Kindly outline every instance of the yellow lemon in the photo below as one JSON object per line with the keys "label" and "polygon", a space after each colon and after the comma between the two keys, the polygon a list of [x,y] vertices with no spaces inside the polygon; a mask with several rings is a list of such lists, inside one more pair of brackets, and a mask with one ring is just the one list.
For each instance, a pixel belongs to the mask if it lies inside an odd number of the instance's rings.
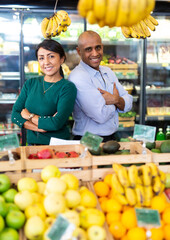
{"label": "yellow lemon", "polygon": [[85,192],[84,190],[81,194],[81,198],[80,205],[84,205],[82,206],[90,208],[96,207],[97,203],[97,201],[96,197],[91,191],[87,190]]}
{"label": "yellow lemon", "polygon": [[49,165],[45,167],[44,167],[41,172],[41,179],[46,183],[50,178],[55,177],[60,177],[61,173],[59,169],[54,165]]}
{"label": "yellow lemon", "polygon": [[22,178],[19,180],[17,185],[18,191],[23,191],[27,190],[31,192],[36,192],[38,189],[37,183],[35,179],[29,177],[25,177],[23,178]]}
{"label": "yellow lemon", "polygon": [[35,203],[29,206],[25,209],[25,215],[27,219],[34,216],[38,216],[43,220],[45,220],[46,216],[45,210],[42,204],[40,203]]}

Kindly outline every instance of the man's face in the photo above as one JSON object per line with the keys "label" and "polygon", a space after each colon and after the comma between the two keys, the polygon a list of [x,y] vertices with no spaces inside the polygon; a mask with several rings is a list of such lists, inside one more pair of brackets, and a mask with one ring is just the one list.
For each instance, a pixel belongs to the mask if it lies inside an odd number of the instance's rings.
{"label": "man's face", "polygon": [[79,47],[77,47],[77,51],[83,61],[84,62],[91,67],[97,70],[99,70],[99,66],[101,61],[103,57],[103,46],[100,37],[97,35],[85,35],[81,41],[81,43]]}

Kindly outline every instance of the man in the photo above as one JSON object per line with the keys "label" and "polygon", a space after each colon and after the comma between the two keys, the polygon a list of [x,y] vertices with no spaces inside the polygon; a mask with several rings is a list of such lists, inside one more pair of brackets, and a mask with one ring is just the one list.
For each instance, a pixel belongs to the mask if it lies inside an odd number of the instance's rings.
{"label": "man", "polygon": [[103,57],[103,47],[102,42],[100,36],[96,32],[90,31],[85,31],[79,36],[78,43],[77,51],[81,58],[79,65],[73,70],[69,76],[69,80],[75,84],[77,88],[77,96],[75,105],[73,113],[74,123],[72,131],[75,139],[80,139],[85,133],[87,131],[92,133],[104,137],[103,141],[106,141],[114,139],[114,134],[117,130],[119,125],[118,112],[126,112],[131,110],[132,106],[133,99],[123,87],[119,82],[116,76],[113,71],[109,68],[104,66],[100,66],[100,63]]}

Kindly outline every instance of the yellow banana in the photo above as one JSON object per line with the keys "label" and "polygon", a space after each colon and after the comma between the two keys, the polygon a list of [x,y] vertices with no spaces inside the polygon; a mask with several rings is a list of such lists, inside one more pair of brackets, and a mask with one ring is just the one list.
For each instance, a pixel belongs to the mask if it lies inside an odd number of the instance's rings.
{"label": "yellow banana", "polygon": [[147,5],[145,11],[146,15],[150,14],[151,10],[152,12],[155,6],[155,0],[147,0],[146,3],[147,1]]}
{"label": "yellow banana", "polygon": [[144,21],[146,25],[151,29],[149,30],[155,31],[155,25],[147,18],[145,18]]}
{"label": "yellow banana", "polygon": [[142,20],[138,23],[140,24],[142,29],[145,34],[146,37],[150,37],[151,35],[151,34],[148,28],[143,20]]}
{"label": "yellow banana", "polygon": [[140,2],[140,0],[131,0],[130,5],[130,10],[129,17],[127,22],[127,26],[131,26],[135,24],[141,20],[140,12],[139,8]]}
{"label": "yellow banana", "polygon": [[117,176],[114,172],[111,179],[111,183],[112,189],[113,189],[115,193],[123,194],[124,196],[125,191],[124,193],[124,188],[123,187],[119,181]]}
{"label": "yellow banana", "polygon": [[63,17],[61,18],[66,20],[68,17],[68,13],[67,12],[63,10],[59,10],[58,12],[57,10],[57,15],[61,17]]}
{"label": "yellow banana", "polygon": [[118,178],[123,187],[129,187],[130,185],[128,177],[127,169],[126,168],[122,166],[119,170],[118,173]]}
{"label": "yellow banana", "polygon": [[139,3],[139,15],[141,20],[143,20],[147,15],[146,14],[147,0],[145,0],[137,2]]}
{"label": "yellow banana", "polygon": [[63,26],[62,28],[62,32],[66,32],[67,30],[67,26]]}
{"label": "yellow banana", "polygon": [[61,31],[62,33],[63,27],[64,26],[58,25],[57,29],[56,30],[56,34],[57,36],[60,35]]}
{"label": "yellow banana", "polygon": [[162,183],[165,184],[166,180],[166,175],[163,171],[159,170],[159,175]]}
{"label": "yellow banana", "polygon": [[117,11],[117,16],[115,24],[115,26],[126,26],[126,25],[128,21],[130,10],[130,0],[125,0],[127,1],[121,0],[119,0],[119,3]]}
{"label": "yellow banana", "polygon": [[103,20],[105,16],[106,12],[106,1],[104,0],[93,0],[93,5],[94,17],[95,15],[96,19],[101,20]]}
{"label": "yellow banana", "polygon": [[136,25],[136,29],[137,27],[139,34],[140,32],[141,38],[146,38],[147,37],[140,24],[140,23],[139,21]]}
{"label": "yellow banana", "polygon": [[104,20],[100,20],[99,19],[98,24],[101,28],[107,25]]}
{"label": "yellow banana", "polygon": [[66,21],[66,19],[64,19],[61,15],[55,14],[55,17],[58,23],[58,25],[62,25],[63,26],[64,25],[64,21]]}
{"label": "yellow banana", "polygon": [[158,22],[153,16],[149,15],[147,18],[156,26],[159,24]]}
{"label": "yellow banana", "polygon": [[128,177],[130,185],[130,187],[134,188],[136,186],[138,177],[138,170],[136,166],[137,165],[131,165],[128,169]]}
{"label": "yellow banana", "polygon": [[151,173],[150,167],[146,165],[142,165],[139,170],[140,172],[141,170],[142,175],[142,179],[144,187],[145,186],[150,186],[152,182]]}
{"label": "yellow banana", "polygon": [[151,200],[153,196],[152,186],[147,186],[149,187],[144,187],[144,191],[145,197],[144,206],[146,207],[150,207],[151,203]]}
{"label": "yellow banana", "polygon": [[158,176],[153,179],[153,183],[152,187],[155,194],[158,195],[160,194],[162,187],[162,185],[161,180],[159,176]]}
{"label": "yellow banana", "polygon": [[143,185],[142,179],[139,175],[137,178],[137,184],[142,185]]}
{"label": "yellow banana", "polygon": [[94,14],[94,11],[90,10],[90,12],[89,10],[86,17],[87,21],[91,24],[93,24],[97,23],[97,20]]}
{"label": "yellow banana", "polygon": [[63,20],[63,24],[66,26],[70,26],[71,22],[71,20],[69,16],[68,16],[66,21]]}
{"label": "yellow banana", "polygon": [[44,18],[41,23],[41,31],[44,38],[46,38],[46,32],[49,21],[49,18]]}
{"label": "yellow banana", "polygon": [[54,15],[53,20],[53,27],[51,33],[52,38],[53,37],[56,36],[57,33],[56,32],[58,25],[57,19],[56,19]]}
{"label": "yellow banana", "polygon": [[151,170],[151,172],[152,178],[156,177],[157,175],[158,177],[159,171],[156,165],[156,163],[155,165],[152,161],[151,163],[147,163],[147,166],[149,166]]}
{"label": "yellow banana", "polygon": [[131,33],[129,29],[129,27],[122,26],[121,29],[122,32],[125,38],[131,38],[131,34],[129,33]]}
{"label": "yellow banana", "polygon": [[165,187],[165,184],[161,182],[161,189],[159,193],[160,196],[164,191]]}
{"label": "yellow banana", "polygon": [[89,1],[83,0],[79,0],[78,3],[77,8],[79,12],[79,13],[82,17],[86,17],[88,11],[91,10],[92,10],[93,6],[93,0],[87,0]]}
{"label": "yellow banana", "polygon": [[129,27],[130,33],[132,38],[139,38],[138,35],[138,33],[133,29],[135,28]]}
{"label": "yellow banana", "polygon": [[51,33],[53,28],[53,18],[52,16],[49,20],[49,21],[46,31],[46,37],[51,37]]}
{"label": "yellow banana", "polygon": [[117,163],[113,163],[112,166],[113,169],[116,174],[118,174],[118,172],[123,166],[122,165]]}
{"label": "yellow banana", "polygon": [[108,0],[107,3],[106,8],[105,23],[109,26],[115,26],[115,24],[117,16],[117,9],[119,2],[119,0]]}
{"label": "yellow banana", "polygon": [[115,194],[114,197],[120,204],[128,206],[126,205],[130,205],[129,204],[125,196],[121,194]]}
{"label": "yellow banana", "polygon": [[135,188],[135,190],[137,201],[137,205],[139,206],[143,206],[144,204],[145,198],[144,189],[142,185],[137,184]]}
{"label": "yellow banana", "polygon": [[133,189],[129,187],[125,188],[125,196],[129,204],[129,205],[134,206],[137,202],[136,194],[134,190],[135,189]]}

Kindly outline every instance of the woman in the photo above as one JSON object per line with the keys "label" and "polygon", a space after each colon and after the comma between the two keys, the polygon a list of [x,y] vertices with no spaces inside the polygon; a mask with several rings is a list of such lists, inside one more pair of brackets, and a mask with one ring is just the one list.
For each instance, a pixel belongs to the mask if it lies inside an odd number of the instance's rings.
{"label": "woman", "polygon": [[12,114],[12,122],[16,124],[20,127],[24,126],[23,127],[27,129],[27,141],[29,145],[48,145],[51,137],[54,137],[64,139],[69,139],[70,135],[67,126],[67,121],[69,117],[73,110],[74,105],[77,92],[76,88],[74,84],[64,79],[61,66],[65,60],[66,56],[64,51],[61,45],[57,42],[50,39],[46,39],[39,44],[36,50],[36,56],[40,65],[41,70],[45,75],[39,77],[30,79],[26,81],[16,102],[13,107]]}

